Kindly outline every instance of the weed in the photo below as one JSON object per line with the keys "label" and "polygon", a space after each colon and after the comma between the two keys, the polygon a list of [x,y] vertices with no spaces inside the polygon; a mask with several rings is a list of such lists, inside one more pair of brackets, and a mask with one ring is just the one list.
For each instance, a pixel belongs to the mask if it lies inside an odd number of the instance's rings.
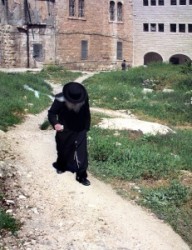
{"label": "weed", "polygon": [[7,215],[5,211],[1,210],[0,211],[0,231],[4,229],[12,232],[13,233],[14,233],[19,230],[20,226],[21,226],[19,222],[12,217],[12,216],[8,214]]}

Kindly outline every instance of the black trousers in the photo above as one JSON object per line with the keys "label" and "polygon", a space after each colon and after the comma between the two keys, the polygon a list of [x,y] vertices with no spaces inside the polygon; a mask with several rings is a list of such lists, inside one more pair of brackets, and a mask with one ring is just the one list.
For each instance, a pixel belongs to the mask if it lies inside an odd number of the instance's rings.
{"label": "black trousers", "polygon": [[56,133],[56,138],[55,136],[56,141],[57,157],[56,165],[57,169],[63,171],[63,172],[68,171],[74,173],[76,172],[77,177],[82,178],[86,178],[87,176],[88,161],[87,142],[87,133],[85,130],[80,132],[66,131],[65,129],[64,131]]}

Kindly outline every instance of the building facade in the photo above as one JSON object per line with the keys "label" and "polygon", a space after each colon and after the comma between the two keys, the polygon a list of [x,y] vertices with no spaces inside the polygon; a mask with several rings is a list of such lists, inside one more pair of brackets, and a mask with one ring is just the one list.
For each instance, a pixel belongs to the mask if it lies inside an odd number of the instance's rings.
{"label": "building facade", "polygon": [[67,68],[74,69],[100,70],[117,68],[125,57],[131,64],[132,58],[132,6],[129,1],[123,1],[117,0],[109,1],[100,0],[94,1],[90,0],[88,1],[81,0],[75,1],[64,0],[58,2],[57,6],[56,27],[56,62],[59,64],[64,64]]}
{"label": "building facade", "polygon": [[107,70],[120,68],[122,60],[125,59],[129,65],[135,66],[147,64],[153,61],[160,61],[176,63],[183,63],[187,59],[192,59],[192,0],[99,0],[95,1],[91,0],[2,0],[0,3],[0,67],[18,67],[39,68],[45,65],[54,64],[63,65],[66,69],[87,70]]}
{"label": "building facade", "polygon": [[132,4],[127,0],[112,0],[114,1],[102,0],[93,1],[91,0],[44,0],[2,0],[0,6],[1,22],[0,29],[0,67],[39,67],[50,64],[58,64],[70,69],[96,70],[113,69],[118,67],[124,58],[131,63],[132,59]]}
{"label": "building facade", "polygon": [[134,18],[133,37],[133,65],[140,65],[147,64],[153,61],[167,62],[171,62],[177,64],[183,63],[187,60],[192,60],[192,0],[134,0],[133,13]]}

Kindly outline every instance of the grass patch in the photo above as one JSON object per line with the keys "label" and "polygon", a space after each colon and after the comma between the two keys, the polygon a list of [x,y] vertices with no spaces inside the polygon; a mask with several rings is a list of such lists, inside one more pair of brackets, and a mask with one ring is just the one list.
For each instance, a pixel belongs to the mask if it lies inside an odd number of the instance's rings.
{"label": "grass patch", "polygon": [[[44,109],[50,104],[50,96],[53,89],[43,80],[48,78],[54,81],[66,82],[74,80],[76,76],[80,75],[80,73],[75,73],[67,71],[62,68],[54,66],[50,67],[45,68],[42,72],[34,74],[29,72],[25,73],[11,73],[7,74],[7,73],[0,72],[0,84],[1,88],[0,97],[0,118],[1,116],[0,125],[0,130],[7,131],[9,127],[21,122],[27,113],[33,113],[33,114],[41,112]],[[26,84],[29,88],[33,89],[34,91],[30,91],[24,87]],[[35,96],[35,90],[39,95],[39,98]]]}
{"label": "grass patch", "polygon": [[[33,74],[28,72],[26,73],[6,73],[0,72],[0,84],[1,88],[0,95],[0,130],[7,131],[10,127],[23,121],[23,119],[27,113],[31,113],[36,114],[48,107],[50,103],[50,96],[52,92],[52,88],[45,81],[46,78],[54,82],[64,83],[69,81],[73,81],[77,76],[81,75],[81,73],[75,73],[65,70],[61,67],[54,66],[50,66],[45,68],[42,72]],[[11,231],[14,235],[20,227],[20,223],[12,216],[6,213],[1,203],[2,207],[0,210],[0,232],[2,235],[7,231]],[[4,195],[9,188],[6,187],[7,184],[3,178],[0,184],[0,203]],[[44,121],[40,128],[46,130],[49,125],[48,121]],[[35,94],[35,90],[38,95],[38,98]],[[33,90],[29,90],[30,87]]]}
{"label": "grass patch", "polygon": [[192,146],[190,142],[192,139],[192,131],[187,130],[182,132],[178,130],[176,134],[172,134],[159,136],[142,135],[137,138],[132,138],[132,132],[124,131],[119,132],[118,136],[114,136],[114,131],[104,130],[97,128],[92,128],[90,135],[91,139],[89,143],[89,153],[91,161],[91,170],[99,175],[107,177],[118,178],[129,181],[140,179],[151,179],[156,180],[164,178],[175,178],[179,170],[185,170],[192,171],[191,158]]}
{"label": "grass patch", "polygon": [[[156,119],[161,121],[170,125],[187,124],[191,124],[192,120],[192,106],[191,102],[192,92],[192,81],[191,74],[184,74],[181,66],[166,64],[152,64],[147,67],[142,67],[132,68],[128,71],[124,72],[120,71],[97,74],[93,77],[86,80],[85,84],[90,94],[91,106],[103,107],[113,109],[126,109],[130,110],[141,118],[152,120]],[[144,94],[143,91],[144,88],[152,89],[154,92]],[[175,90],[169,93],[163,92],[163,90],[169,88]]]}
{"label": "grass patch", "polygon": [[61,66],[53,65],[48,65],[43,68],[44,69],[40,72],[40,76],[44,79],[47,79],[51,81],[53,81],[53,83],[62,83],[64,84],[70,81],[74,81],[77,77],[81,76],[83,74],[80,72],[72,72],[67,70]]}
{"label": "grass patch", "polygon": [[21,225],[20,224],[16,219],[11,216],[12,215],[6,214],[6,212],[4,210],[0,209],[0,233],[4,231],[2,230],[10,231],[14,234],[17,230],[18,231]]}
{"label": "grass patch", "polygon": [[[191,237],[192,233],[192,190],[191,186],[192,182],[192,171],[191,158],[192,146],[191,142],[192,138],[192,129],[182,130],[177,130],[175,134],[159,135],[154,136],[150,135],[143,135],[142,133],[126,131],[104,130],[100,129],[93,126],[89,134],[90,137],[89,144],[90,171],[100,179],[111,183],[115,188],[119,194],[128,199],[133,199],[141,205],[148,207],[159,217],[171,225],[176,232],[180,234],[187,243],[192,247],[192,241]],[[93,125],[96,125],[99,117],[93,116]],[[134,183],[133,188],[127,183]]]}
{"label": "grass patch", "polygon": [[188,242],[192,245],[191,237],[192,229],[192,190],[189,188],[183,185],[177,181],[172,181],[169,185],[165,187],[161,187],[153,189],[147,188],[149,189],[143,189],[141,193],[141,197],[140,204],[144,205],[151,209],[159,218],[164,220],[168,222],[174,229],[178,233]]}

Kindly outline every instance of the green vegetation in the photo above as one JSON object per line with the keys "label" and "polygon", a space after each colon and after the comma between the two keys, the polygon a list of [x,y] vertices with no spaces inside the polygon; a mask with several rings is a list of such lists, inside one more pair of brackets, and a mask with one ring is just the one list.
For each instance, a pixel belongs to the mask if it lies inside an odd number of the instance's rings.
{"label": "green vegetation", "polygon": [[[91,106],[114,109],[115,110],[126,109],[143,119],[159,122],[171,126],[176,133],[155,136],[142,134],[141,132],[104,130],[94,126],[105,116],[101,114],[92,114],[92,127],[89,133],[89,149],[90,171],[99,178],[112,184],[121,194],[150,209],[160,218],[167,222],[192,246],[192,150],[192,105],[191,101],[192,95],[192,76],[191,64],[187,62],[186,65],[178,66],[166,64],[152,64],[147,67],[141,67],[133,68],[128,71],[104,72],[87,79],[84,83],[88,90],[90,98]],[[0,73],[0,82],[2,90],[0,94],[0,129],[6,130],[15,123],[21,122],[26,112],[38,113],[50,103],[49,97],[51,90],[50,86],[45,83],[44,79],[54,82],[65,82],[76,79],[80,73],[73,73],[56,66],[49,66],[36,75],[30,73],[9,75]],[[34,92],[24,89],[24,83],[40,93],[40,99],[35,98]],[[50,125],[47,121],[42,121],[41,129],[47,129]],[[152,89],[151,93],[143,93],[143,88]],[[163,92],[164,89],[171,89],[171,92]]]}
{"label": "green vegetation", "polygon": [[1,208],[0,213],[0,232],[2,232],[2,230],[6,230],[10,231],[14,234],[15,232],[19,230],[20,226],[20,223],[13,218],[12,216],[8,214],[3,210]]}
{"label": "green vegetation", "polygon": [[97,128],[92,128],[90,133],[91,139],[89,143],[90,155],[91,162],[90,167],[92,171],[106,178],[119,178],[126,181],[142,179],[149,179],[156,180],[164,178],[170,178],[168,179],[176,178],[180,170],[192,171],[191,159],[192,145],[191,143],[192,135],[191,131],[179,131],[175,134],[153,136],[147,135],[137,135],[133,136],[133,132],[123,131],[119,132],[118,136],[114,136],[114,131],[104,130]]}
{"label": "green vegetation", "polygon": [[[20,123],[23,119],[26,113],[37,113],[41,111],[47,107],[50,102],[50,97],[52,88],[44,81],[47,79],[58,82],[63,83],[73,80],[81,73],[75,73],[67,71],[60,67],[53,66],[49,66],[41,72],[36,74],[30,73],[17,73],[9,74],[0,72],[0,84],[1,88],[0,97],[0,118],[1,116],[0,125],[0,129],[6,131],[9,126]],[[39,95],[39,97],[36,97],[34,90]],[[32,91],[26,88],[30,88],[34,91]]]}
{"label": "green vegetation", "polygon": [[[114,109],[128,109],[141,118],[154,121],[154,119],[159,120],[170,125],[182,125],[191,124],[192,120],[192,110],[191,106],[192,88],[192,79],[191,74],[187,74],[183,73],[184,66],[180,66],[165,64],[153,64],[147,67],[143,67],[133,68],[128,71],[108,72],[98,74],[93,77],[86,80],[85,83],[88,89],[92,106],[103,107]],[[153,89],[153,92],[143,94],[143,88]],[[169,92],[164,92],[163,89],[171,89],[175,91]]]}
{"label": "green vegetation", "polygon": [[[99,178],[105,181],[112,183],[117,190],[119,194],[134,200],[138,203],[151,209],[157,216],[170,224],[187,242],[191,247],[192,245],[192,163],[192,129],[191,125],[192,119],[192,87],[191,66],[187,64],[179,66],[164,64],[153,64],[147,67],[143,67],[133,68],[126,72],[119,71],[102,73],[86,80],[85,84],[90,94],[91,105],[104,108],[130,110],[140,118],[148,120],[155,121],[171,126],[176,133],[155,136],[149,135],[145,135],[139,132],[126,131],[103,130],[94,126],[102,119],[101,115],[94,114],[92,121],[93,126],[89,134],[90,138],[89,143],[90,171]],[[142,88],[151,88],[153,92],[144,94]],[[163,92],[164,88],[174,90],[169,92]],[[135,184],[129,187],[130,182]]]}
{"label": "green vegetation", "polygon": [[[44,81],[48,79],[48,80],[54,83],[56,82],[63,83],[70,81],[72,81],[82,73],[66,71],[61,67],[53,66],[49,66],[39,73],[6,73],[0,72],[0,84],[1,88],[0,95],[0,130],[6,131],[12,126],[21,122],[27,113],[38,113],[47,107],[50,103],[50,97],[52,89],[49,84]],[[3,234],[3,232],[10,231],[14,234],[21,226],[19,222],[14,218],[10,215],[5,212],[2,200],[5,195],[4,193],[6,189],[4,186],[6,186],[4,179],[0,179],[0,207],[1,205],[0,214],[0,234]],[[46,129],[49,124],[45,121],[41,128],[42,129]]]}

